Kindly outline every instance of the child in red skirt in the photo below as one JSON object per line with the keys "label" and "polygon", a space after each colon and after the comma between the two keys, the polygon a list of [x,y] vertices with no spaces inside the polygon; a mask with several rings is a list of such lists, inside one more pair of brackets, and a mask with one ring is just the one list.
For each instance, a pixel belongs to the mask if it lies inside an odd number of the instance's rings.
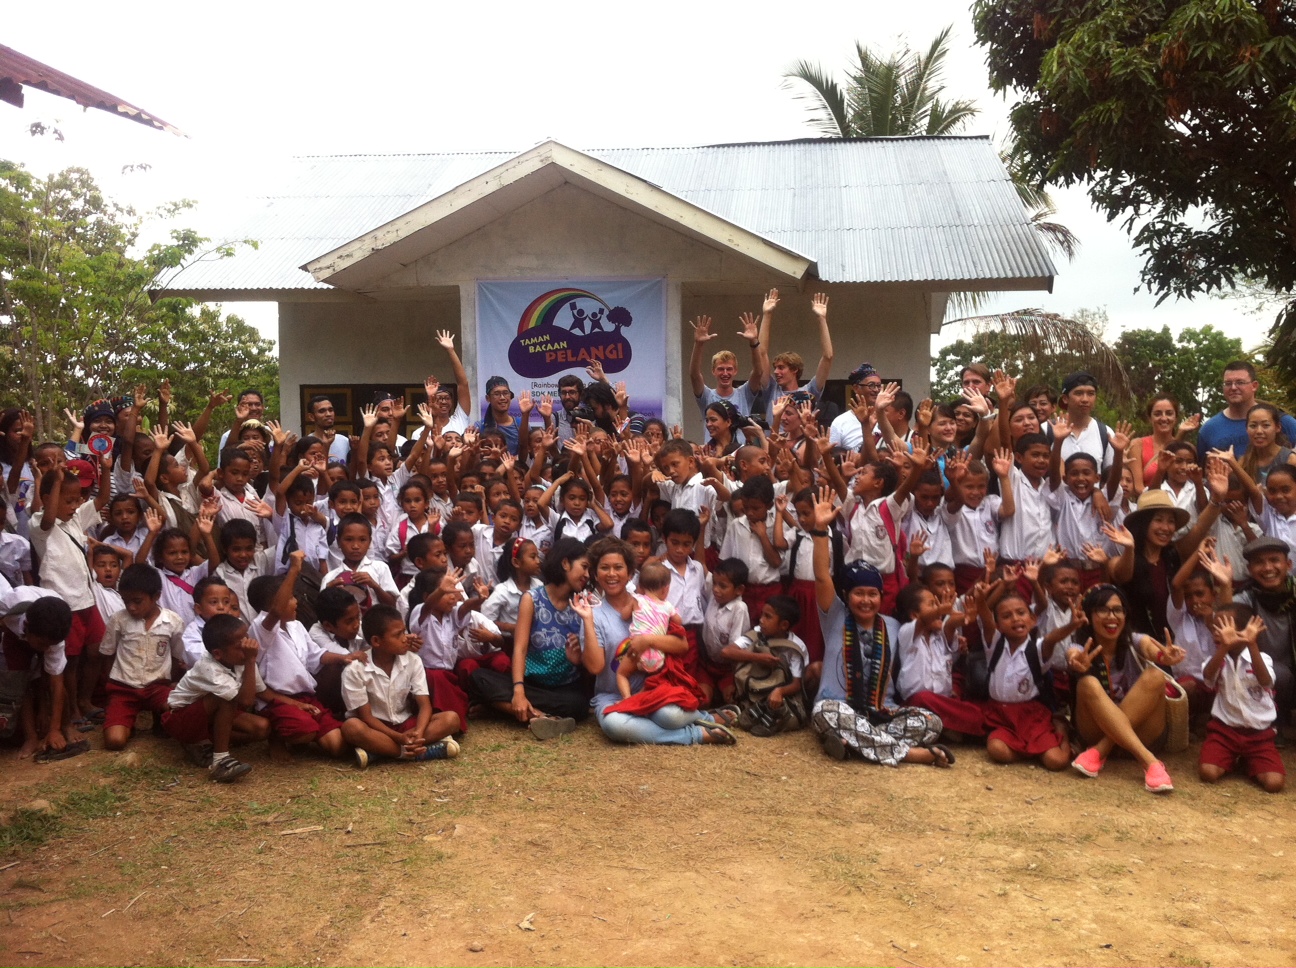
{"label": "child in red skirt", "polygon": [[1267,793],[1281,792],[1285,782],[1285,768],[1276,747],[1274,723],[1277,713],[1273,692],[1274,672],[1272,659],[1259,650],[1258,637],[1266,626],[1241,605],[1231,605],[1220,608],[1214,630],[1216,650],[1202,672],[1205,682],[1216,689],[1211,716],[1200,753],[1199,774],[1203,782],[1214,783],[1240,765]]}
{"label": "child in red skirt", "polygon": [[417,575],[411,595],[410,628],[420,639],[418,655],[424,666],[431,704],[438,714],[445,713],[445,732],[428,738],[434,740],[466,731],[468,722],[468,699],[465,682],[456,674],[455,668],[460,656],[459,636],[472,624],[471,613],[480,608],[488,590],[480,579],[474,579],[476,596],[465,601],[461,584],[463,573],[457,570],[430,569]]}
{"label": "child in red skirt", "polygon": [[1070,764],[1070,748],[1064,734],[1054,724],[1051,704],[1052,682],[1048,668],[1055,642],[1048,638],[1040,638],[1030,606],[1013,585],[1001,580],[979,603],[982,625],[997,630],[987,650],[989,700],[983,705],[986,728],[989,732],[986,752],[995,762],[1008,763],[1035,757],[1049,770],[1062,770]]}

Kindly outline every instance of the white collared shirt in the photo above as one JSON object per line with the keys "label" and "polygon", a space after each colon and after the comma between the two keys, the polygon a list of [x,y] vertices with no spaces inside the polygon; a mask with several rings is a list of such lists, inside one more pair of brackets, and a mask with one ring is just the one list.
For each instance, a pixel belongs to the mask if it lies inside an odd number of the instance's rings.
{"label": "white collared shirt", "polygon": [[[184,675],[168,697],[168,707],[174,709],[184,708],[210,694],[226,701],[235,701],[241,690],[244,667],[240,665],[232,667],[225,666],[208,652],[191,668]],[[255,689],[258,694],[265,691],[266,687],[259,669],[254,669]]]}
{"label": "white collared shirt", "polygon": [[348,718],[354,718],[361,707],[367,704],[374,718],[393,726],[398,726],[417,713],[417,705],[412,697],[429,695],[424,668],[417,655],[408,652],[395,657],[390,675],[374,663],[371,650],[364,660],[347,663],[341,678],[341,690]]}
{"label": "white collared shirt", "polygon": [[848,538],[844,550],[844,559],[847,564],[863,561],[871,565],[884,575],[893,573],[897,566],[897,552],[882,516],[882,506],[885,501],[895,529],[897,541],[902,528],[902,523],[912,506],[912,498],[906,498],[904,504],[898,504],[891,495],[876,499],[866,504],[852,493],[843,504]]}
{"label": "white collared shirt", "polygon": [[[354,569],[344,564],[326,573],[321,580],[321,588],[326,588],[344,572],[361,573],[368,574],[380,589],[394,596],[400,596],[389,566],[385,563],[366,556]],[[373,588],[365,588],[369,607],[378,602],[377,594]],[[412,582],[405,587],[410,588]]]}
{"label": "white collared shirt", "polygon": [[[775,550],[779,555],[779,565],[770,565],[766,559],[761,542],[752,529],[751,523],[745,514],[731,520],[720,549],[720,559],[737,558],[747,564],[749,572],[748,583],[755,585],[767,585],[780,581],[782,559],[786,552]],[[776,523],[776,512],[772,511],[766,517],[767,534],[772,546],[775,528],[782,525]]]}
{"label": "white collared shirt", "polygon": [[904,701],[920,691],[928,691],[940,696],[953,696],[952,667],[958,651],[957,640],[948,640],[942,628],[930,633],[918,633],[916,621],[910,621],[901,626],[898,637],[897,648],[900,669],[896,689]]}
{"label": "white collared shirt", "polygon": [[287,696],[314,693],[316,686],[315,675],[319,672],[323,651],[309,635],[302,623],[295,620],[287,623],[275,621],[269,630],[263,625],[270,613],[262,612],[250,624],[248,634],[261,645],[257,660],[259,670],[270,689]]}
{"label": "white collared shirt", "polygon": [[1054,542],[1054,531],[1048,479],[1044,477],[1036,487],[1020,468],[1014,464],[1010,477],[1015,507],[1014,515],[1002,520],[999,538],[1001,557],[1016,561],[1041,557]]}
{"label": "white collared shirt", "polygon": [[952,549],[953,565],[984,566],[984,551],[989,550],[997,553],[999,549],[998,528],[1001,499],[998,495],[987,494],[975,509],[964,503],[955,511],[950,511],[947,504],[942,503],[940,512],[949,529]]}
{"label": "white collared shirt", "polygon": [[[1244,650],[1236,659],[1228,655],[1224,656],[1220,671],[1214,681],[1205,683],[1216,688],[1216,693],[1212,708],[1212,716],[1230,727],[1250,729],[1265,729],[1273,725],[1277,715],[1272,687],[1261,687],[1256,677],[1248,651]],[[1259,653],[1272,683],[1274,675],[1273,659],[1267,653]]]}
{"label": "white collared shirt", "polygon": [[717,605],[712,598],[708,603],[704,615],[701,637],[708,657],[713,662],[721,662],[721,652],[752,628],[752,624],[747,606],[741,597],[736,597],[723,606]]}
{"label": "white collared shirt", "polygon": [[41,586],[48,589],[64,600],[73,612],[92,607],[95,603],[91,587],[93,576],[86,557],[88,546],[86,533],[100,521],[99,512],[91,501],[87,500],[81,504],[66,522],[56,522],[47,532],[40,527],[49,508],[44,508],[32,515],[30,533],[33,550],[41,561],[40,576]]}
{"label": "white collared shirt", "polygon": [[185,624],[175,613],[163,608],[150,626],[146,627],[143,620],[132,618],[125,609],[118,612],[108,621],[99,649],[101,656],[115,656],[109,675],[111,679],[124,685],[141,688],[155,682],[171,680],[172,659],[184,662],[183,633]]}
{"label": "white collared shirt", "polygon": [[422,637],[422,644],[417,655],[426,669],[449,670],[453,669],[459,657],[459,645],[455,637],[470,624],[469,613],[460,616],[461,606],[456,605],[443,615],[438,617],[427,605],[420,604],[411,609],[409,620],[410,629]]}
{"label": "white collared shirt", "polygon": [[667,560],[663,562],[669,573],[671,582],[668,600],[676,609],[684,625],[701,625],[704,616],[705,582],[705,570],[699,562],[691,557],[686,563],[684,573],[680,574],[675,565]]}
{"label": "white collared shirt", "polygon": [[[999,661],[989,675],[988,691],[991,699],[1004,703],[1020,703],[1039,698],[1039,694],[1027,657],[1027,649],[1031,642],[1029,638],[1014,650],[1005,640]],[[994,647],[1003,637],[1001,633],[987,639],[992,643],[986,649],[987,663],[994,656]],[[1038,647],[1039,640],[1037,635],[1036,642]],[[1040,657],[1043,666],[1042,653]]]}

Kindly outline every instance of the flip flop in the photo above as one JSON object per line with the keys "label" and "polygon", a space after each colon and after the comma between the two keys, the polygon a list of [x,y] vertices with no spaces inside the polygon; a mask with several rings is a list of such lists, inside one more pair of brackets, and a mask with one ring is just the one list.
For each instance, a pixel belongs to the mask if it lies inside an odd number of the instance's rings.
{"label": "flip flop", "polygon": [[104,722],[106,715],[106,710],[102,708],[94,707],[89,712],[84,714],[84,718],[97,725]]}
{"label": "flip flop", "polygon": [[[942,744],[933,744],[927,748],[936,756],[932,765],[938,768],[947,768],[952,766],[956,762],[956,758],[953,752],[946,746]],[[942,762],[942,756],[945,760]]]}
{"label": "flip flop", "polygon": [[83,754],[89,750],[89,743],[85,739],[69,744],[61,751],[46,749],[35,755],[34,762],[42,764],[68,759]]}
{"label": "flip flop", "polygon": [[738,737],[725,725],[708,720],[700,720],[695,724],[701,727],[712,741],[710,745],[735,745]]}
{"label": "flip flop", "polygon": [[725,705],[707,711],[711,720],[727,727],[731,728],[737,725],[740,711],[738,706],[733,705]]}

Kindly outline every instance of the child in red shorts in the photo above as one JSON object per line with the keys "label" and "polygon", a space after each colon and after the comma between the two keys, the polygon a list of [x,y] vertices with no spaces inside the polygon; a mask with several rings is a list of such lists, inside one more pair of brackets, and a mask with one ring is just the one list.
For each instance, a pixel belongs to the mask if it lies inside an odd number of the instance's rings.
{"label": "child in red shorts", "polygon": [[699,666],[695,676],[708,700],[707,705],[731,704],[734,694],[734,665],[722,657],[722,652],[753,627],[744,596],[749,570],[744,562],[736,557],[719,560],[710,575],[710,599],[705,610],[702,628],[702,646],[699,650]]}
{"label": "child in red shorts", "polygon": [[101,481],[99,492],[92,502],[86,499],[95,482],[95,467],[87,461],[77,459],[56,467],[41,478],[37,491],[43,506],[31,517],[30,540],[40,563],[40,585],[51,591],[68,604],[72,612],[72,626],[65,642],[68,667],[65,676],[68,704],[75,718],[74,725],[103,716],[90,699],[100,673],[99,645],[104,632],[104,621],[96,607],[91,586],[94,580],[86,554],[88,547],[87,532],[101,523],[100,513],[112,493],[106,478],[111,471],[111,456],[105,456],[99,475]]}
{"label": "child in red shorts", "polygon": [[346,656],[327,651],[315,642],[297,618],[297,601],[294,591],[306,554],[304,550],[291,551],[288,571],[282,576],[265,575],[253,579],[248,588],[249,603],[257,612],[248,632],[260,645],[258,667],[268,688],[275,695],[261,712],[270,720],[272,728],[271,753],[286,757],[284,745],[295,746],[316,742],[330,756],[344,756],[348,748],[341,731],[342,724],[316,695],[317,682],[315,678],[323,664],[346,665]]}
{"label": "child in red shorts", "polygon": [[232,757],[229,752],[231,745],[267,740],[270,732],[270,720],[251,712],[258,697],[268,700],[274,696],[266,689],[256,665],[259,645],[247,635],[248,625],[239,618],[231,615],[214,615],[203,627],[203,641],[208,653],[184,675],[168,697],[169,711],[162,716],[163,727],[170,736],[184,745],[186,753],[195,764],[208,766],[212,781],[230,783],[251,771],[252,767]]}
{"label": "child in red shorts", "polygon": [[362,619],[361,630],[369,651],[367,661],[348,664],[342,675],[342,693],[348,711],[342,734],[355,749],[357,765],[362,769],[369,764],[371,754],[408,762],[456,758],[460,745],[450,736],[458,716],[451,712],[433,712],[424,667],[416,652],[420,644],[418,636],[408,633],[396,608],[377,604]]}
{"label": "child in red shorts", "polygon": [[183,663],[183,620],[175,613],[160,607],[162,584],[160,575],[146,564],[128,566],[117,583],[124,607],[109,619],[100,647],[100,655],[114,657],[107,684],[108,699],[104,724],[104,745],[107,750],[123,750],[133,733],[138,714],[146,709],[159,719],[168,708],[167,701],[172,688],[172,660]]}
{"label": "child in red shorts", "polygon": [[1241,764],[1247,772],[1266,792],[1277,793],[1285,786],[1285,769],[1275,743],[1276,732],[1273,726],[1277,715],[1273,692],[1274,674],[1272,659],[1259,650],[1258,639],[1265,625],[1244,606],[1235,604],[1218,607],[1213,631],[1216,651],[1203,670],[1204,682],[1216,690],[1211,716],[1200,753],[1199,774],[1203,782],[1214,783]]}

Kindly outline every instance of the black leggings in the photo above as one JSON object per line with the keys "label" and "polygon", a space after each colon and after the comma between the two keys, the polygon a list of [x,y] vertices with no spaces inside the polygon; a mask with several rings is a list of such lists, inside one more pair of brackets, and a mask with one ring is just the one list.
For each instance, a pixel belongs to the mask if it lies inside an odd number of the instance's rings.
{"label": "black leggings", "polygon": [[[527,699],[534,708],[550,716],[569,717],[582,721],[590,712],[590,694],[581,680],[568,685],[556,686],[543,685],[530,681],[524,681],[524,692]],[[472,673],[470,679],[471,690],[483,703],[510,703],[514,697],[511,675],[480,667]]]}

